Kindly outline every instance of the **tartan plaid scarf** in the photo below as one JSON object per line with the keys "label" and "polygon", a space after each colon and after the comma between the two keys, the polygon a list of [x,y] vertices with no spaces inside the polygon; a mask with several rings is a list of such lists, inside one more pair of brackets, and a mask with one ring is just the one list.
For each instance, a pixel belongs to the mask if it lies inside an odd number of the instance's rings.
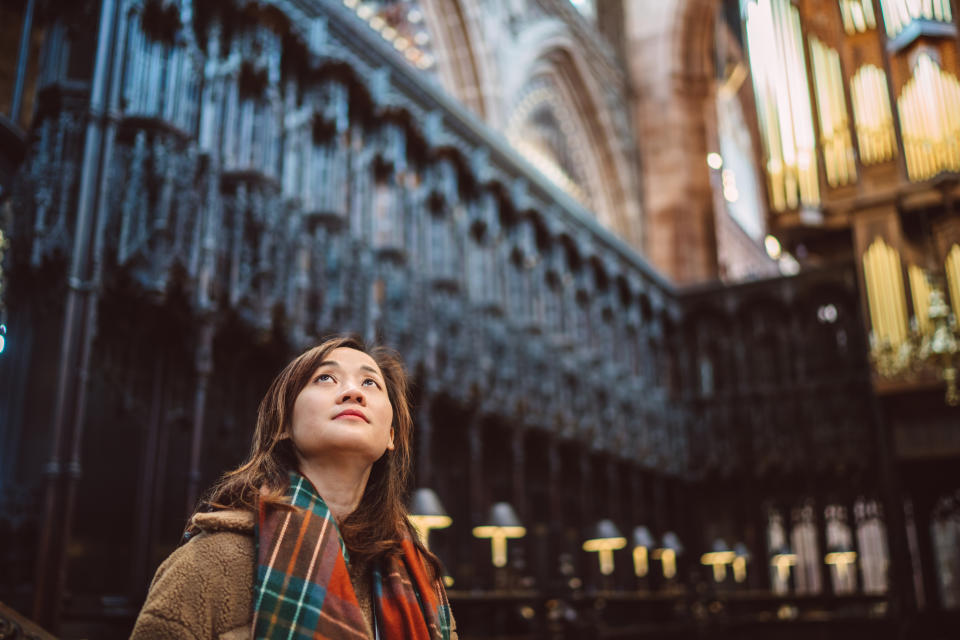
{"label": "tartan plaid scarf", "polygon": [[[288,496],[296,511],[285,511],[259,504],[256,531],[258,566],[254,588],[253,631],[254,639],[367,639],[367,627],[347,569],[349,557],[333,517],[309,480],[296,473],[291,473]],[[379,637],[389,639],[450,640],[449,604],[442,584],[428,577],[430,573],[422,557],[410,539],[402,540],[403,553],[378,563],[373,570],[373,601]]]}

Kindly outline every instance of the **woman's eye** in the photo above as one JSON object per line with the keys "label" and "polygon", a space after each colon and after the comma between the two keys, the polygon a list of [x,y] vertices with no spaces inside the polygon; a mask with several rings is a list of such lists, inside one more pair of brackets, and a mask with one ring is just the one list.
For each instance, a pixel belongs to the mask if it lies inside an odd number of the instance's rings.
{"label": "woman's eye", "polygon": [[332,376],[331,375],[326,373],[323,373],[318,375],[315,379],[316,382],[323,382],[327,381],[332,380]]}
{"label": "woman's eye", "polygon": [[377,382],[377,381],[371,378],[368,378],[364,379],[363,384],[368,386],[371,385],[375,386],[375,387],[379,388],[380,386]]}

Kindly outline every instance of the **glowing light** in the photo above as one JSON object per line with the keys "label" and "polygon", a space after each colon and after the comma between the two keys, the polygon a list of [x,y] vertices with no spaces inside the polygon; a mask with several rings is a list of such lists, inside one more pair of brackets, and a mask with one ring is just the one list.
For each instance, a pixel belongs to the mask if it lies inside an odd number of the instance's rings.
{"label": "glowing light", "polygon": [[714,579],[717,582],[722,582],[726,577],[726,565],[733,563],[737,555],[731,550],[724,551],[714,551],[702,554],[701,561],[702,565],[712,566]]}
{"label": "glowing light", "polygon": [[729,169],[724,169],[722,172],[722,185],[724,198],[729,202],[733,203],[739,201],[739,191],[737,187],[735,173]]}
{"label": "glowing light", "polygon": [[648,549],[642,546],[636,546],[633,551],[633,558],[635,575],[638,577],[643,577],[647,575],[649,571]]}
{"label": "glowing light", "polygon": [[778,577],[781,581],[786,581],[789,577],[791,567],[797,564],[797,554],[787,552],[774,555],[771,559],[771,565],[776,569]]}
{"label": "glowing light", "polygon": [[744,582],[746,578],[746,570],[747,558],[738,555],[733,561],[732,565],[735,582],[740,583]]}
{"label": "glowing light", "polygon": [[764,247],[769,257],[775,260],[779,259],[782,253],[781,244],[775,236],[771,235],[767,235],[764,240]]}
{"label": "glowing light", "polygon": [[672,579],[676,574],[676,553],[673,549],[665,548],[660,548],[655,550],[651,553],[651,557],[656,560],[660,560],[662,565],[662,572],[665,579]]}
{"label": "glowing light", "polygon": [[706,160],[709,167],[715,170],[720,170],[723,166],[723,159],[720,154],[715,152],[707,153],[707,158]]}
{"label": "glowing light", "polygon": [[827,304],[819,307],[817,313],[818,322],[825,324],[831,324],[837,321],[838,315],[837,308],[832,304]]}
{"label": "glowing light", "polygon": [[507,563],[507,539],[523,538],[527,532],[523,526],[503,526],[485,525],[472,528],[473,535],[478,538],[489,538],[491,542],[492,562],[495,567],[504,567]]}
{"label": "glowing light", "polygon": [[0,324],[0,355],[5,351],[6,335],[7,330],[5,324]]}
{"label": "glowing light", "polygon": [[837,568],[838,576],[841,580],[845,580],[851,566],[855,564],[857,555],[855,551],[836,551],[825,554],[825,564],[835,565]]}
{"label": "glowing light", "polygon": [[432,529],[441,529],[449,527],[452,523],[452,518],[445,515],[408,515],[409,519],[414,526],[424,546],[429,550],[429,534]]}
{"label": "glowing light", "polygon": [[626,538],[622,537],[614,538],[600,538],[585,541],[582,546],[583,550],[585,551],[598,553],[601,574],[606,575],[612,574],[614,569],[614,558],[613,551],[621,549],[625,547],[627,543]]}

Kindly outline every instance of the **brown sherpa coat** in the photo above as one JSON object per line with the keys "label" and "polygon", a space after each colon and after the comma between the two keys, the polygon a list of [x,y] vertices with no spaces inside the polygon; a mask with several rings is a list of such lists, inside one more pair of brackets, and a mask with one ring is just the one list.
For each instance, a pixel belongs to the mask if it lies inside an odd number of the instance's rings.
{"label": "brown sherpa coat", "polygon": [[[254,538],[255,515],[238,509],[195,514],[192,523],[202,532],[176,550],[160,565],[151,584],[146,601],[135,624],[130,640],[249,640],[252,635],[253,590],[256,558]],[[358,587],[369,578],[365,567],[352,567],[351,576],[360,603],[369,624],[372,616],[369,590]],[[456,624],[451,615],[451,640],[457,640]],[[368,626],[368,635],[374,636]]]}
{"label": "brown sherpa coat", "polygon": [[131,639],[142,640],[248,640],[251,636],[252,608],[252,589],[255,569],[254,514],[246,511],[221,511],[194,515],[193,522],[202,532],[174,551],[159,567],[151,584],[147,598],[134,627]]}

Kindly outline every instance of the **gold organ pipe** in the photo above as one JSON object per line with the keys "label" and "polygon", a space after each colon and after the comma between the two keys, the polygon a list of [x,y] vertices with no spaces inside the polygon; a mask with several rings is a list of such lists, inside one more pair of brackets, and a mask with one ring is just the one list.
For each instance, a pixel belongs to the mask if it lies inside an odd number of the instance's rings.
{"label": "gold organ pipe", "polygon": [[861,33],[876,28],[876,19],[873,7],[872,0],[838,0],[845,30],[848,34]]}
{"label": "gold organ pipe", "polygon": [[890,273],[890,281],[892,285],[893,295],[891,302],[891,307],[897,328],[898,344],[906,340],[908,333],[908,324],[904,282],[899,255],[892,247],[888,249],[888,269]]}
{"label": "gold organ pipe", "polygon": [[892,114],[888,97],[885,72],[873,65],[863,65],[851,79],[851,96],[860,152],[860,159],[863,164],[874,164],[892,159],[896,154],[896,141]]}
{"label": "gold organ pipe", "polygon": [[912,77],[904,86],[898,101],[909,178],[914,182],[928,179],[943,171],[960,171],[960,82],[951,74],[942,70],[928,54],[924,53],[918,57]]}
{"label": "gold organ pipe", "polygon": [[875,326],[875,334],[879,340],[891,341],[892,337],[889,317],[886,309],[882,285],[883,279],[880,268],[882,257],[882,248],[878,245],[874,245],[869,253],[869,274],[870,278],[868,289],[874,302],[875,310]]}
{"label": "gold organ pipe", "polygon": [[955,318],[960,319],[960,245],[953,244],[948,254],[945,264],[945,268],[951,304]]}
{"label": "gold organ pipe", "polygon": [[761,135],[765,150],[768,185],[773,208],[778,211],[819,204],[819,189],[816,156],[816,143],[803,47],[803,37],[798,12],[789,0],[750,0],[746,8],[746,27],[750,61],[758,107]]}
{"label": "gold organ pipe", "polygon": [[929,334],[931,326],[928,311],[929,311],[930,287],[926,275],[921,268],[916,265],[911,265],[908,270],[911,291],[914,309],[914,316],[917,322],[917,326],[920,332],[925,335]]}
{"label": "gold organ pipe", "polygon": [[849,184],[856,179],[856,169],[844,95],[839,56],[835,50],[825,45],[818,38],[810,38],[810,44],[816,95],[821,127],[821,142],[828,182],[833,187]]}
{"label": "gold organ pipe", "polygon": [[873,335],[879,340],[886,335],[883,325],[883,319],[880,310],[879,295],[877,289],[877,282],[875,264],[875,246],[873,244],[864,254],[862,259],[867,296],[870,313],[871,327]]}
{"label": "gold organ pipe", "polygon": [[900,259],[897,251],[885,243],[883,239],[878,237],[865,252],[862,259],[872,326],[874,334],[878,340],[888,342],[893,348],[898,348],[907,337],[906,303]]}
{"label": "gold organ pipe", "polygon": [[928,20],[949,23],[953,20],[951,4],[951,0],[881,0],[881,7],[886,31],[889,37],[893,38],[897,36],[915,20]]}

